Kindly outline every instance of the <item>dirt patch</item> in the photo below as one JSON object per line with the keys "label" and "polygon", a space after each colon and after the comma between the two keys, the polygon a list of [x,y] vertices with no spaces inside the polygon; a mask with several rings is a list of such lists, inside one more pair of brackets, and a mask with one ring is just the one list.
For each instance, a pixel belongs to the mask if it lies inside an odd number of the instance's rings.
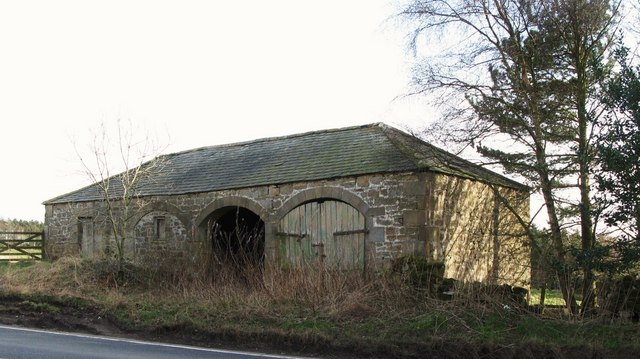
{"label": "dirt patch", "polygon": [[0,296],[0,323],[7,325],[13,325],[25,327],[92,334],[110,336],[115,336],[126,334],[122,329],[99,308],[87,305],[81,305],[48,299],[14,296]]}
{"label": "dirt patch", "polygon": [[149,340],[210,347],[329,358],[422,358],[426,357],[441,358],[539,358],[637,358],[637,353],[624,351],[608,352],[585,348],[553,348],[540,344],[535,344],[517,346],[481,345],[459,342],[453,343],[436,340],[424,343],[375,343],[364,341],[348,341],[311,334],[294,334],[287,332],[266,330],[259,332],[245,332],[226,330],[203,332],[188,325],[162,326],[155,328],[127,328],[124,324],[119,322],[102,308],[75,300],[62,300],[45,297],[24,297],[17,295],[0,295],[0,323],[7,325],[71,332]]}

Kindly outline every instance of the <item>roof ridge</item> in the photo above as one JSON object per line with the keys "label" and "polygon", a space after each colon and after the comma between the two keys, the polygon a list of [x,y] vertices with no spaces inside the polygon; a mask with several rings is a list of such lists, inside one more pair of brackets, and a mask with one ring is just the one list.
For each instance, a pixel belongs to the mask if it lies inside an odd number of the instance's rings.
{"label": "roof ridge", "polygon": [[401,134],[410,137],[414,137],[395,127],[390,125],[382,124],[381,128],[383,134],[395,148],[417,167],[420,168],[420,160],[414,155],[409,152],[407,152],[406,148],[398,143],[390,136],[389,137],[389,132],[393,132]]}
{"label": "roof ridge", "polygon": [[204,146],[162,155],[160,156],[171,156],[194,152],[212,149],[230,148],[252,144],[270,142],[279,140],[283,140],[308,136],[317,134],[341,132],[346,131],[368,128],[372,128],[379,127],[383,128],[389,126],[381,122],[375,122],[373,123],[336,128],[316,130],[280,136],[275,136],[255,139],[251,140],[214,145]]}
{"label": "roof ridge", "polygon": [[[510,186],[518,188],[527,188],[529,187],[502,174],[466,159],[458,155],[451,153],[416,136],[389,125],[383,124],[383,131],[385,135],[394,146],[419,168],[421,168],[453,175],[461,175],[478,180],[492,182],[490,179],[480,177],[471,170],[463,167],[451,161],[453,159],[487,174],[498,178]],[[414,152],[408,151],[406,147],[411,146],[403,146],[395,139],[388,134],[392,131],[411,141],[416,141],[422,145],[430,148],[434,156],[437,160],[446,162],[446,166],[437,166],[437,164],[426,164]]]}

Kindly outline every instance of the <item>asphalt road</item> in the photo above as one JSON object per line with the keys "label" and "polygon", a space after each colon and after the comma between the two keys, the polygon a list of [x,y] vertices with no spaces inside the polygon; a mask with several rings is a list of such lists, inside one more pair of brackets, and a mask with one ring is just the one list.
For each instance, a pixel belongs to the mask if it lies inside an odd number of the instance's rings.
{"label": "asphalt road", "polygon": [[294,358],[292,357],[211,349],[169,344],[148,342],[109,337],[46,331],[4,326],[0,326],[0,359],[31,359],[36,358],[59,359],[100,358],[110,359],[123,358],[141,358],[158,359],[179,358],[200,359],[223,358],[238,359],[275,358]]}

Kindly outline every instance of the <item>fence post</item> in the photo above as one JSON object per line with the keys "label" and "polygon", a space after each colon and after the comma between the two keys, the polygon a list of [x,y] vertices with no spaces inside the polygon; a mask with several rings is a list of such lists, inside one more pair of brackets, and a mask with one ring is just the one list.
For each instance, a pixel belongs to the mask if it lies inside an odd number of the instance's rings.
{"label": "fence post", "polygon": [[45,253],[45,232],[44,229],[41,233],[42,244],[41,251],[41,259],[43,262],[46,258]]}

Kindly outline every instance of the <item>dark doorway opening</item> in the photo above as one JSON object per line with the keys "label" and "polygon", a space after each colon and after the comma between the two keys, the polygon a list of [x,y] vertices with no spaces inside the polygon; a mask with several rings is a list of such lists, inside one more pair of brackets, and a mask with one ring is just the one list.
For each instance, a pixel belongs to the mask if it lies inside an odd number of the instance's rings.
{"label": "dark doorway opening", "polygon": [[262,268],[264,259],[265,225],[258,215],[247,209],[242,207],[225,207],[215,212],[210,221],[209,230],[213,253],[214,264],[222,266],[229,269],[243,270],[247,269]]}

